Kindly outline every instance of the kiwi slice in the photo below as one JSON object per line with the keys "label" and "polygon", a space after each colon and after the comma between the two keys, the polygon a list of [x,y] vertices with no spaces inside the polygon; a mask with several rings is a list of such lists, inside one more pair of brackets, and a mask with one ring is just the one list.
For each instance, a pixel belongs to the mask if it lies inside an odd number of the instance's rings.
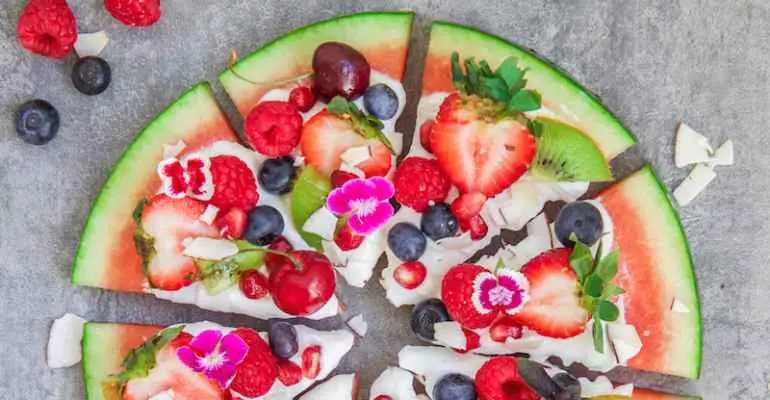
{"label": "kiwi slice", "polygon": [[536,179],[546,181],[569,181],[592,182],[609,181],[613,179],[609,164],[596,144],[587,136],[574,127],[556,120],[542,117],[535,119],[532,123],[539,136],[537,140],[537,154],[531,170]]}

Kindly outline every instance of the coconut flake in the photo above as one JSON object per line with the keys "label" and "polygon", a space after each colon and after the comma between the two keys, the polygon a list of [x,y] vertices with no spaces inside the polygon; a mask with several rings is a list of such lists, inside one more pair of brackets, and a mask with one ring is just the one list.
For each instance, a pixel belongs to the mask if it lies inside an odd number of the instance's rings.
{"label": "coconut flake", "polygon": [[302,229],[307,232],[316,234],[326,240],[331,241],[334,239],[334,235],[338,219],[327,207],[321,207],[312,214],[307,220],[303,226]]}
{"label": "coconut flake", "polygon": [[79,33],[75,45],[74,43],[74,48],[79,57],[82,58],[90,56],[98,56],[103,50],[109,42],[109,38],[106,32],[102,30],[97,32],[89,33]]}
{"label": "coconut flake", "polygon": [[368,330],[368,325],[364,318],[362,314],[358,314],[347,321],[347,324],[353,332],[357,334],[361,338],[365,337]]}
{"label": "coconut flake", "polygon": [[671,309],[672,312],[679,313],[690,313],[691,311],[689,307],[688,307],[677,298],[675,297],[672,302]]}
{"label": "coconut flake", "polygon": [[615,322],[615,323],[606,323],[607,332],[616,354],[619,363],[625,365],[627,361],[638,354],[642,347],[642,343],[634,326],[629,324]]}
{"label": "coconut flake", "polygon": [[728,139],[715,151],[713,157],[710,158],[709,163],[708,161],[709,166],[726,166],[733,165],[734,161],[734,149],[733,142]]}
{"label": "coconut flake", "polygon": [[366,177],[365,176],[364,172],[360,169],[354,166],[344,162],[340,164],[339,170],[341,171],[348,172],[353,174],[360,178]]}
{"label": "coconut flake", "polygon": [[81,317],[71,313],[67,313],[54,321],[51,327],[47,351],[47,363],[50,368],[59,368],[68,367],[76,364],[81,361],[82,353],[81,343],[83,332],[83,326],[87,321]]}
{"label": "coconut flake", "polygon": [[441,322],[434,324],[435,338],[436,342],[455,349],[464,350],[467,348],[467,340],[460,324],[455,321],[447,321],[445,322]]}
{"label": "coconut flake", "polygon": [[211,204],[209,204],[201,215],[200,214],[199,220],[209,225],[213,224],[213,223],[216,218],[219,211],[219,208]]}
{"label": "coconut flake", "polygon": [[371,158],[370,150],[368,146],[355,146],[346,150],[342,153],[340,157],[343,162],[354,166],[359,164]]}
{"label": "coconut flake", "polygon": [[675,147],[675,165],[680,168],[684,167],[691,164],[702,163],[709,161],[713,150],[709,144],[707,138],[694,130],[684,123],[681,123],[677,131]]}
{"label": "coconut flake", "polygon": [[163,144],[163,155],[164,159],[169,158],[174,158],[178,156],[184,149],[186,147],[186,143],[182,140],[178,140],[174,145]]}
{"label": "coconut flake", "polygon": [[685,206],[698,196],[716,176],[716,174],[712,168],[704,164],[697,164],[681,184],[674,190],[673,195],[676,200],[681,206]]}
{"label": "coconut flake", "polygon": [[369,397],[370,400],[374,400],[381,395],[386,395],[395,400],[410,400],[423,399],[418,396],[413,387],[414,377],[412,373],[401,368],[395,367],[389,367],[382,372],[372,384]]}
{"label": "coconut flake", "polygon": [[301,155],[299,155],[294,158],[293,166],[297,167],[301,167],[305,165],[305,157]]}
{"label": "coconut flake", "polygon": [[149,398],[149,400],[174,400],[175,398],[175,393],[173,389],[168,389]]}
{"label": "coconut flake", "polygon": [[237,254],[239,250],[237,245],[230,241],[222,239],[214,239],[202,237],[196,238],[186,238],[183,242],[184,247],[183,255],[190,257],[208,260],[220,260]]}

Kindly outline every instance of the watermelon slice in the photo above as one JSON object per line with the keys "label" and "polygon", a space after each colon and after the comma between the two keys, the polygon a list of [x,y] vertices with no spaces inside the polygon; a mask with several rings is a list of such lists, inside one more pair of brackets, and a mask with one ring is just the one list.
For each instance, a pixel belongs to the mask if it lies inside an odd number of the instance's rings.
{"label": "watermelon slice", "polygon": [[154,194],[161,185],[155,169],[163,157],[163,145],[173,145],[181,140],[185,145],[180,156],[219,141],[238,141],[235,133],[214,97],[212,89],[207,82],[196,86],[180,97],[143,129],[129,146],[114,167],[92,207],[91,213],[86,223],[78,250],[75,257],[71,280],[75,284],[131,292],[141,292],[146,279],[143,273],[141,260],[134,246],[133,236],[135,225],[132,214],[139,201]]}
{"label": "watermelon slice", "polygon": [[695,396],[681,396],[653,391],[648,389],[635,388],[633,392],[633,400],[699,400],[702,398]]}
{"label": "watermelon slice", "polygon": [[[662,184],[648,165],[600,194],[598,198],[613,220],[615,245],[620,252],[618,284],[627,291],[624,302],[626,321],[636,327],[643,345],[640,353],[629,361],[628,365],[633,368],[691,378],[699,377],[701,362],[702,328],[697,285],[687,241],[679,220]],[[680,305],[679,310],[671,310],[674,304]]]}
{"label": "watermelon slice", "polygon": [[477,60],[485,60],[492,66],[496,66],[509,57],[515,57],[520,67],[528,69],[526,74],[527,88],[534,89],[541,94],[543,107],[553,112],[558,119],[577,128],[595,141],[605,157],[609,160],[635,144],[636,138],[599,101],[591,92],[578,84],[562,70],[521,47],[496,36],[479,31],[474,28],[446,22],[435,22],[432,26],[429,47],[422,82],[422,92],[423,96],[438,92],[453,92],[450,61],[451,53],[458,51],[462,60],[473,56]]}
{"label": "watermelon slice", "polygon": [[[293,31],[269,43],[241,60],[231,68],[224,71],[218,77],[242,116],[247,115],[265,93],[280,84],[311,72],[311,63],[314,50],[322,43],[332,41],[343,42],[353,47],[363,54],[373,69],[399,81],[404,73],[413,17],[412,12],[370,12],[350,15],[316,23]],[[259,82],[280,82],[276,84],[255,85],[241,78]]]}

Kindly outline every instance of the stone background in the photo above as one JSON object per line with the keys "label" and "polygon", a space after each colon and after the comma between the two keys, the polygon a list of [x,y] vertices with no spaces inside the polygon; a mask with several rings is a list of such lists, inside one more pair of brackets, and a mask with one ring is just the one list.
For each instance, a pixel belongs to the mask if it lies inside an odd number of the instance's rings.
{"label": "stone background", "polygon": [[[672,145],[676,124],[683,119],[719,144],[728,137],[736,141],[737,165],[720,169],[717,180],[689,207],[679,210],[692,246],[702,298],[705,330],[704,369],[698,384],[644,377],[645,383],[678,391],[697,392],[707,399],[767,399],[770,376],[770,309],[768,303],[770,244],[770,195],[770,167],[764,147],[769,144],[766,120],[770,103],[768,76],[770,69],[770,3],[762,1],[670,0],[626,1],[578,0],[539,0],[387,1],[276,0],[246,1],[164,0],[164,18],[151,29],[131,30],[111,19],[98,0],[71,0],[81,31],[108,30],[112,40],[103,55],[111,64],[115,81],[106,93],[94,98],[77,94],[68,78],[73,59],[58,63],[29,55],[18,46],[14,28],[24,0],[3,0],[0,10],[0,286],[0,399],[74,399],[82,397],[81,369],[49,370],[44,363],[45,346],[51,321],[69,310],[93,320],[163,323],[208,319],[223,323],[259,326],[252,320],[175,305],[148,297],[71,287],[68,282],[72,256],[91,203],[110,168],[136,131],[187,87],[204,79],[212,81],[225,63],[231,45],[242,54],[291,29],[321,19],[362,10],[409,9],[417,12],[412,63],[409,70],[410,99],[414,101],[429,20],[444,19],[477,26],[532,48],[557,63],[598,95],[640,139],[629,160],[650,160],[671,190],[688,173],[673,166]],[[364,390],[386,365],[394,364],[401,345],[413,339],[406,324],[408,313],[385,305],[382,289],[375,283],[364,290],[344,289],[343,297],[351,315],[364,311],[372,330],[340,367],[341,372],[360,371]],[[43,147],[25,145],[13,130],[13,112],[20,103],[35,97],[51,101],[60,111],[63,123],[57,139]],[[411,132],[410,122],[402,120],[401,131]],[[219,99],[227,102],[218,86]]]}

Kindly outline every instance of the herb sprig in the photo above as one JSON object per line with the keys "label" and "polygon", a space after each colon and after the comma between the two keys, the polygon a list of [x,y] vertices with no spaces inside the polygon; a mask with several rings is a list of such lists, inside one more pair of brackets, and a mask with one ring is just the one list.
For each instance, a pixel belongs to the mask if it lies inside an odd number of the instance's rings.
{"label": "herb sprig", "polygon": [[120,373],[114,376],[118,381],[123,382],[136,378],[146,377],[151,369],[155,367],[157,352],[178,336],[180,332],[184,329],[184,325],[180,325],[173,327],[164,329],[140,346],[130,351],[124,359],[122,363],[124,370]]}
{"label": "herb sprig", "polygon": [[367,139],[376,139],[383,143],[392,154],[396,154],[394,147],[382,130],[384,126],[383,122],[373,115],[362,112],[355,103],[347,100],[340,96],[336,96],[327,104],[328,111],[335,115],[348,119],[350,119],[356,132]]}
{"label": "herb sprig", "polygon": [[602,255],[602,246],[600,241],[595,258],[588,246],[578,240],[573,233],[571,238],[575,243],[574,249],[570,256],[570,264],[580,284],[581,294],[581,305],[593,315],[593,339],[595,350],[600,353],[604,353],[604,333],[601,321],[613,322],[617,320],[620,312],[617,306],[611,301],[613,297],[625,293],[623,289],[612,283],[617,273],[619,252],[614,251],[606,255]]}
{"label": "herb sprig", "polygon": [[513,114],[540,109],[542,103],[540,94],[536,91],[525,89],[527,82],[525,76],[527,69],[519,68],[517,59],[513,57],[506,58],[494,72],[487,62],[483,60],[478,63],[472,58],[465,59],[461,67],[459,52],[453,52],[451,58],[451,66],[453,86],[462,93],[475,95],[493,100],[504,105],[505,111]]}

